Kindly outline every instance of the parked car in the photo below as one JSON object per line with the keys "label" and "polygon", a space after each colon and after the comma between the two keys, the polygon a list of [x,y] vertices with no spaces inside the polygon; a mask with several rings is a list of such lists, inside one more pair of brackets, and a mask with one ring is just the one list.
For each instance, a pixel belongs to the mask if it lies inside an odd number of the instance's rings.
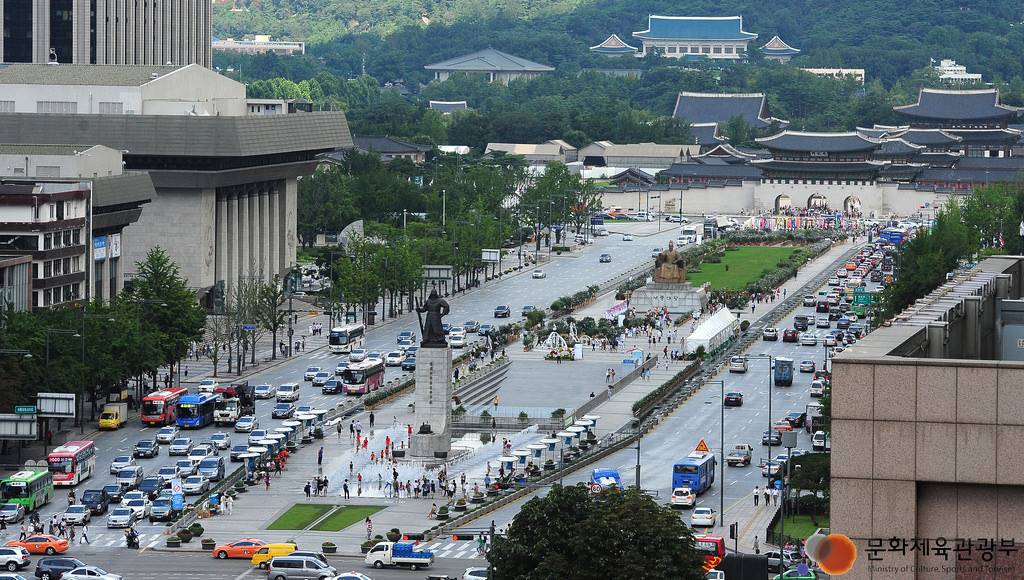
{"label": "parked car", "polygon": [[622,237],[622,241],[627,242],[633,241],[634,237],[630,234],[624,234]]}

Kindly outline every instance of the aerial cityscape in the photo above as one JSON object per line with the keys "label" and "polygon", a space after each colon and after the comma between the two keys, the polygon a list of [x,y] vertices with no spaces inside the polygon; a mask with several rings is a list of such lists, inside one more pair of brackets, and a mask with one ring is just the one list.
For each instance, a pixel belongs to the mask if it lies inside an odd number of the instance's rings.
{"label": "aerial cityscape", "polygon": [[1014,2],[855,0],[811,6],[802,2],[485,2],[194,0],[7,0],[0,46],[0,580],[392,580],[680,579],[685,580],[1024,579],[1024,449],[1024,204],[1024,6]]}

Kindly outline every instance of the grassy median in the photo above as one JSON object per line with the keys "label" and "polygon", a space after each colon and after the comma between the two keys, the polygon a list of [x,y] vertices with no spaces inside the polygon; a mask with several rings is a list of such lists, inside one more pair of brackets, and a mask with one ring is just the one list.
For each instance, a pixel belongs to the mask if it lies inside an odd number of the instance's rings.
{"label": "grassy median", "polygon": [[302,530],[331,510],[337,506],[322,504],[295,504],[271,524],[267,529],[276,530]]}
{"label": "grassy median", "polygon": [[719,263],[704,262],[700,264],[700,272],[687,274],[687,280],[697,286],[709,281],[713,290],[742,290],[750,283],[759,279],[765,270],[775,270],[778,262],[787,258],[798,249],[793,247],[741,246],[735,249],[724,252]]}
{"label": "grassy median", "polygon": [[383,509],[385,506],[379,506],[367,505],[365,506],[346,506],[337,508],[332,514],[325,518],[316,525],[312,529],[316,531],[323,531],[336,532],[346,528],[354,524],[361,522],[366,518]]}

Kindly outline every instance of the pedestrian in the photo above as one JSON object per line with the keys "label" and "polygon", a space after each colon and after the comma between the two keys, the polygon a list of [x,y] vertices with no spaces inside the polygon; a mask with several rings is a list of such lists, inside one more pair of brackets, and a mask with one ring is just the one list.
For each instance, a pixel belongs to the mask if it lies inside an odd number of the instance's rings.
{"label": "pedestrian", "polygon": [[270,475],[268,471],[265,476],[265,483],[266,491],[269,491],[270,485]]}
{"label": "pedestrian", "polygon": [[307,499],[309,499],[311,495],[311,489],[312,487],[311,482],[307,481],[304,488],[305,495]]}
{"label": "pedestrian", "polygon": [[68,527],[68,544],[75,544],[75,525],[71,523]]}
{"label": "pedestrian", "polygon": [[88,525],[89,524],[85,523],[82,528],[82,532],[81,543],[87,544],[91,544],[90,543],[88,536]]}
{"label": "pedestrian", "polygon": [[350,477],[354,472],[354,466],[352,461],[350,461],[349,468]]}
{"label": "pedestrian", "polygon": [[20,532],[19,541],[24,541],[27,537],[27,528],[26,524],[22,523],[20,527]]}
{"label": "pedestrian", "polygon": [[768,487],[766,486],[763,491],[763,497],[765,506],[768,506],[769,504],[770,495],[770,491]]}
{"label": "pedestrian", "polygon": [[[224,506],[229,516],[233,513],[233,503],[234,501],[231,495],[227,495],[224,501]],[[308,498],[308,493],[307,496]]]}
{"label": "pedestrian", "polygon": [[753,544],[753,546],[755,554],[760,554],[760,549],[759,545],[758,538],[759,537],[755,536]]}
{"label": "pedestrian", "polygon": [[337,434],[337,438],[340,442],[341,439],[342,431],[343,430],[341,421],[339,421],[336,425]]}
{"label": "pedestrian", "polygon": [[350,421],[349,425],[350,437],[350,441],[354,440],[355,438],[355,432],[354,421]]}
{"label": "pedestrian", "polygon": [[369,425],[370,429],[373,429],[374,427],[375,420],[375,416],[372,410],[369,414]]}
{"label": "pedestrian", "polygon": [[773,505],[778,505],[779,498],[781,494],[780,490],[776,489],[775,488],[772,492]]}
{"label": "pedestrian", "polygon": [[366,532],[366,539],[369,540],[371,539],[373,529],[373,525],[372,520],[367,516],[365,520]]}
{"label": "pedestrian", "polygon": [[317,457],[317,461],[318,467],[323,465],[322,464],[324,449],[324,447],[321,445],[319,448]]}
{"label": "pedestrian", "polygon": [[349,489],[348,480],[346,479],[343,484],[343,495],[345,500],[350,499],[350,493]]}
{"label": "pedestrian", "polygon": [[755,488],[753,494],[754,505],[756,508],[759,504],[760,490],[759,486],[755,485]]}

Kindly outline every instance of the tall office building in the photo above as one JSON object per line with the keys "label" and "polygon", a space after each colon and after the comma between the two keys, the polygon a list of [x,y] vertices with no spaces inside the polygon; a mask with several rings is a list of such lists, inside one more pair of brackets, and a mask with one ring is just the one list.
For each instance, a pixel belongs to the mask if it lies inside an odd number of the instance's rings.
{"label": "tall office building", "polygon": [[0,0],[0,11],[3,15],[3,41],[0,45],[0,62],[11,63],[137,64],[141,65],[186,64],[196,63],[211,68],[212,4],[206,0]]}

